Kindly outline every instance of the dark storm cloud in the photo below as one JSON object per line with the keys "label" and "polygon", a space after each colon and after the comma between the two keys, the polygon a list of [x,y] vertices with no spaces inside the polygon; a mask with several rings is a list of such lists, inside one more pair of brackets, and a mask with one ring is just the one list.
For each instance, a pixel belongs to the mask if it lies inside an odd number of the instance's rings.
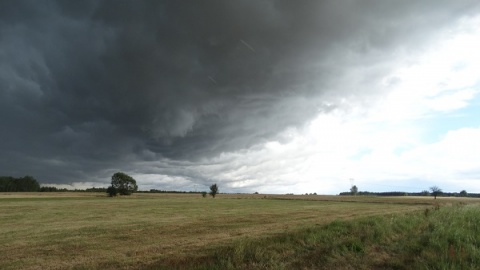
{"label": "dark storm cloud", "polygon": [[[51,182],[82,180],[105,170],[121,169],[133,162],[163,159],[193,161],[243,149],[247,149],[271,139],[281,140],[278,134],[287,127],[303,125],[319,113],[335,107],[337,98],[348,95],[364,96],[370,93],[359,93],[346,82],[341,81],[349,69],[386,61],[394,50],[413,50],[428,40],[428,31],[441,28],[461,16],[479,11],[475,1],[330,1],[221,1],[0,1],[0,148],[2,152],[0,171],[7,175],[33,174]],[[372,78],[385,71],[372,69]]]}

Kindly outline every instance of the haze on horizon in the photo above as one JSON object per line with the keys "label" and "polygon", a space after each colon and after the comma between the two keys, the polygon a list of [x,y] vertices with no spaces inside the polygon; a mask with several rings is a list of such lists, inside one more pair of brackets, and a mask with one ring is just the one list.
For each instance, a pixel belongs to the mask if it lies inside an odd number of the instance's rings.
{"label": "haze on horizon", "polygon": [[349,190],[352,180],[361,190],[419,192],[435,185],[448,192],[480,192],[480,2],[473,0],[445,1],[220,1],[111,1],[107,0],[61,1],[1,0],[0,8],[0,175],[32,175],[44,184],[73,188],[106,187],[112,174],[121,171],[133,176],[142,190],[206,190],[214,182],[225,192],[300,193],[334,194]]}

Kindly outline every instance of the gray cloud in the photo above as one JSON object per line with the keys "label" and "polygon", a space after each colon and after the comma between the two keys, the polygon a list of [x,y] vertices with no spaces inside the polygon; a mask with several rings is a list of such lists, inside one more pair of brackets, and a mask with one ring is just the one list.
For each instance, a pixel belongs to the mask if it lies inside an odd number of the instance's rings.
{"label": "gray cloud", "polygon": [[[181,175],[194,178],[198,171],[187,171],[186,164],[253,147],[272,139],[281,140],[280,133],[288,127],[300,127],[317,115],[341,106],[338,100],[347,97],[363,102],[376,94],[374,89],[366,91],[367,86],[387,73],[389,63],[396,53],[413,54],[435,34],[454,20],[479,11],[476,1],[345,1],[339,2],[305,1],[69,1],[1,1],[0,6],[0,136],[0,148],[4,154],[0,159],[0,170],[7,175],[33,174],[42,180],[52,182],[90,181],[89,177],[101,179],[116,169],[139,170],[128,164],[168,159],[169,165],[153,171],[167,175]],[[362,68],[361,78],[350,77]]]}

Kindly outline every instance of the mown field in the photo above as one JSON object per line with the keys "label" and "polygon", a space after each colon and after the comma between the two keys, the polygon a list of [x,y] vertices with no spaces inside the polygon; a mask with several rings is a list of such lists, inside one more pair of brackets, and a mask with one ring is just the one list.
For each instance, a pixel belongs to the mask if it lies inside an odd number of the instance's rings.
{"label": "mown field", "polygon": [[272,195],[220,195],[215,198],[203,198],[197,194],[135,194],[131,196],[112,198],[97,193],[0,193],[0,269],[413,269],[473,269],[480,266],[480,200],[464,198],[397,197],[290,196]]}

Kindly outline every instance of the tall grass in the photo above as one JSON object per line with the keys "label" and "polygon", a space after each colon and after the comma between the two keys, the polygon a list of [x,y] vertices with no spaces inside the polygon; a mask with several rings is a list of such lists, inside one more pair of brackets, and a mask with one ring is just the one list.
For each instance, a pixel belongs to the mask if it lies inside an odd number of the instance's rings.
{"label": "tall grass", "polygon": [[478,205],[458,206],[458,205],[422,212],[370,217],[344,221],[338,220],[327,225],[311,227],[294,232],[261,239],[246,239],[238,240],[230,246],[215,250],[209,259],[204,258],[202,263],[193,263],[190,268],[205,269],[478,269],[480,265],[480,209]]}

